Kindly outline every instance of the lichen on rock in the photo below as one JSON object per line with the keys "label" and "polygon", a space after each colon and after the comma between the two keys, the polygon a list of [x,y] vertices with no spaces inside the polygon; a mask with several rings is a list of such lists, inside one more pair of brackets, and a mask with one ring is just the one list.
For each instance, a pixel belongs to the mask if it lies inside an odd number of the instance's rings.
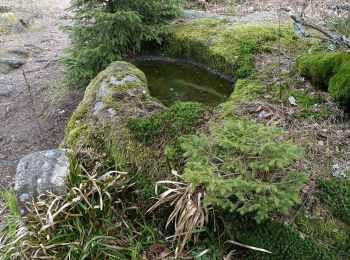
{"label": "lichen on rock", "polygon": [[49,192],[59,196],[65,194],[67,188],[66,183],[69,170],[69,161],[65,150],[49,150],[47,151],[43,151],[30,154],[22,158],[18,165],[16,176],[15,188],[21,213],[23,216],[27,211],[27,203],[30,203],[38,197],[44,195]]}
{"label": "lichen on rock", "polygon": [[22,33],[20,32],[25,32],[27,29],[20,21],[16,16],[15,14],[11,13],[0,13],[0,33],[7,34],[13,32],[17,32]]}

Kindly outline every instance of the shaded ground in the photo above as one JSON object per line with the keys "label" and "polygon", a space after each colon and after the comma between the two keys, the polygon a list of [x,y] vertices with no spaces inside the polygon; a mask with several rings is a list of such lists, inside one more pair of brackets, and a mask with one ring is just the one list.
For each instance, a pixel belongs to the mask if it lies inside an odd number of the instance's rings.
{"label": "shaded ground", "polygon": [[[80,100],[79,92],[70,90],[63,84],[63,77],[59,61],[63,50],[68,46],[69,42],[67,35],[59,30],[60,26],[67,24],[66,13],[64,9],[68,6],[70,0],[53,0],[47,1],[43,0],[31,1],[20,1],[6,0],[1,2],[1,5],[9,7],[11,12],[31,24],[30,29],[23,33],[0,34],[0,58],[21,59],[26,60],[26,64],[21,68],[13,70],[6,74],[0,72],[0,184],[8,188],[12,187],[16,168],[19,159],[28,153],[45,149],[56,148],[62,139],[65,122]],[[6,50],[19,47],[29,52],[27,57],[10,53]],[[29,88],[23,76],[23,70],[30,86]]]}

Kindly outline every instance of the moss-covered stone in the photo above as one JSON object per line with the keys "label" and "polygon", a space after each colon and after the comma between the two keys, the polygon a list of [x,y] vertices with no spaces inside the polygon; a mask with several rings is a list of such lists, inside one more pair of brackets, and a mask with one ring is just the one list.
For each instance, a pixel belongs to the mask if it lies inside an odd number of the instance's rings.
{"label": "moss-covered stone", "polygon": [[108,155],[109,159],[113,161],[116,167],[120,169],[138,172],[139,171],[146,171],[151,164],[154,172],[162,167],[160,160],[161,153],[158,151],[154,151],[135,139],[133,134],[126,125],[129,119],[136,116],[141,117],[164,108],[160,103],[149,95],[145,75],[132,64],[125,62],[115,62],[97,76],[89,85],[86,90],[84,98],[70,119],[67,126],[64,145],[70,148],[77,149],[84,147],[91,147]]}
{"label": "moss-covered stone", "polygon": [[26,31],[26,29],[19,21],[15,14],[11,13],[0,13],[0,34],[7,34],[13,32],[22,32]]}
{"label": "moss-covered stone", "polygon": [[334,99],[341,104],[346,105],[350,105],[350,62],[345,62],[341,67],[338,72],[331,79],[329,83],[329,92]]}
{"label": "moss-covered stone", "polygon": [[323,90],[327,90],[329,83],[330,79],[338,72],[343,63],[350,60],[350,54],[343,52],[328,52],[330,53],[325,53],[309,54],[301,56],[297,59],[297,66],[301,75],[307,78],[317,87]]}
{"label": "moss-covered stone", "polygon": [[[270,52],[278,42],[279,29],[278,25],[264,24],[254,24],[250,23],[246,24],[232,24],[225,20],[201,19],[202,20],[187,21],[182,23],[177,26],[174,34],[166,42],[163,48],[163,54],[170,56],[180,57],[188,59],[193,59],[207,65],[212,68],[219,70],[230,76],[238,78],[245,78],[255,73],[254,65],[255,55],[259,52]],[[291,25],[282,25],[281,36],[281,44],[295,50],[295,46],[306,46],[305,42],[298,38]]]}

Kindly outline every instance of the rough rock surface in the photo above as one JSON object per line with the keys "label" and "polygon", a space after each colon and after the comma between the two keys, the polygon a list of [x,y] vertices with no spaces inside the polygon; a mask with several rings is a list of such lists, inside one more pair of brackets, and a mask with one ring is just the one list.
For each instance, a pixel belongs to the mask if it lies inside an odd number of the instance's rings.
{"label": "rough rock surface", "polygon": [[18,19],[15,14],[11,13],[0,13],[0,33],[19,32],[17,33],[25,32],[28,30],[27,29],[21,21],[21,19]]}
{"label": "rough rock surface", "polygon": [[159,101],[150,95],[147,86],[147,81],[144,73],[131,64],[126,62],[119,61],[111,64],[106,70],[101,72],[88,86],[83,100],[73,114],[66,129],[65,144],[68,148],[72,149],[84,147],[93,147],[101,150],[102,153],[109,149],[111,155],[121,169],[125,169],[124,167],[136,169],[145,169],[146,165],[153,165],[152,160],[158,159],[152,150],[135,141],[132,134],[127,126],[128,121],[134,117],[146,116],[153,112],[160,110],[165,107]]}
{"label": "rough rock surface", "polygon": [[21,210],[21,214],[25,214],[27,212],[26,203],[31,201],[39,196],[44,195],[48,192],[51,192],[57,195],[63,195],[66,191],[66,181],[69,170],[69,161],[67,156],[65,150],[48,150],[30,154],[21,159],[18,165],[15,183],[16,196]]}

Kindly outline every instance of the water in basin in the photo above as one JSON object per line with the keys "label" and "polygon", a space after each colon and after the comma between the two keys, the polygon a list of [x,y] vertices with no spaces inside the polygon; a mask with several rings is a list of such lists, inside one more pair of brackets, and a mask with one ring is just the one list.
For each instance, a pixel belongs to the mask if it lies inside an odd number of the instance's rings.
{"label": "water in basin", "polygon": [[149,60],[145,60],[141,61],[134,61],[133,63],[144,72],[147,78],[151,95],[160,100],[164,105],[169,106],[176,102],[195,101],[211,106],[214,106],[225,101],[233,91],[233,82],[218,76],[201,67],[192,64],[180,62],[161,61]]}

